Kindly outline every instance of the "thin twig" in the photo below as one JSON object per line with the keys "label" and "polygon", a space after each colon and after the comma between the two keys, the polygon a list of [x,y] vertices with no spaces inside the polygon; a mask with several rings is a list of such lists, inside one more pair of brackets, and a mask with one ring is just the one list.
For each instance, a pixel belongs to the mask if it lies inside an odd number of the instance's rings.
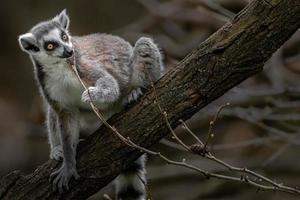
{"label": "thin twig", "polygon": [[160,112],[163,116],[166,124],[172,135],[174,139],[180,143],[187,151],[190,151],[190,149],[177,135],[171,126],[169,121],[168,118],[167,112],[162,109],[159,102],[157,94],[156,89],[154,86],[154,83],[151,77],[151,76],[145,66],[145,70],[148,76],[148,78],[150,82],[151,87],[152,87],[155,99],[154,105],[155,104],[156,104]]}
{"label": "thin twig", "polygon": [[105,124],[105,126],[109,128],[109,129],[113,131],[113,132],[121,141],[130,146],[126,139],[113,127],[108,123],[95,105],[92,98],[91,97],[89,90],[85,84],[80,77],[76,68],[76,64],[75,55],[74,57],[73,65],[72,63],[71,66],[72,70],[75,74],[77,78],[83,87],[84,89],[88,91],[88,94],[90,99],[90,103],[89,103],[92,109],[97,116],[101,121],[101,122]]}
{"label": "thin twig", "polygon": [[[197,150],[200,155],[223,166],[231,171],[237,172],[241,173],[241,177],[239,178],[233,176],[229,176],[220,174],[211,173],[196,167],[192,165],[187,164],[185,159],[181,162],[172,161],[166,157],[159,153],[153,152],[146,149],[150,154],[159,156],[160,158],[164,159],[167,163],[175,165],[183,166],[199,172],[207,177],[211,177],[234,181],[241,181],[261,189],[268,190],[281,191],[289,193],[300,194],[300,191],[294,188],[290,187],[284,186],[273,181],[268,178],[246,168],[235,167],[219,159],[214,156],[209,152],[208,152],[206,147],[211,137],[213,127],[219,117],[220,113],[225,107],[230,105],[228,102],[224,105],[220,106],[216,114],[213,119],[210,123],[210,125],[208,133],[208,137],[203,148],[202,141],[189,129],[188,128],[188,133],[190,133],[194,138],[198,138],[196,140],[199,144],[193,145],[189,147],[181,140],[179,139],[174,131],[170,125],[165,111],[163,111],[159,103],[155,87],[150,75],[146,69],[148,74],[149,80],[153,89],[156,102],[160,112],[166,117],[166,122],[172,134],[179,144],[185,149],[190,152],[197,154]],[[244,175],[245,174],[251,175],[260,182],[264,182],[270,184],[270,186],[259,183]],[[193,147],[197,147],[200,145],[199,149],[190,149]],[[184,126],[188,127],[187,126],[184,122]]]}
{"label": "thin twig", "polygon": [[227,103],[219,107],[217,112],[214,117],[212,121],[210,121],[209,126],[208,132],[207,134],[207,138],[204,145],[204,149],[207,149],[207,145],[208,145],[210,141],[214,136],[213,132],[212,132],[214,125],[219,118],[219,116],[221,112],[225,107],[230,105],[230,103]]}
{"label": "thin twig", "polygon": [[195,135],[193,131],[190,130],[190,129],[185,122],[181,119],[178,121],[181,122],[183,126],[184,129],[188,131],[193,138],[201,145],[204,146],[203,142]]}
{"label": "thin twig", "polygon": [[245,168],[236,168],[229,165],[217,159],[215,161],[222,163],[229,168],[236,171],[247,173],[254,176],[258,178],[258,180],[263,180],[271,184],[271,186],[264,185],[253,181],[247,177],[241,175],[241,177],[237,177],[225,175],[214,173],[209,172],[187,163],[185,159],[181,161],[175,161],[170,159],[163,155],[159,152],[155,152],[145,148],[139,146],[132,142],[131,142],[130,138],[127,138],[130,144],[141,151],[146,153],[150,155],[157,156],[164,160],[169,164],[170,164],[187,168],[200,173],[206,177],[207,178],[213,178],[232,181],[239,182],[240,182],[254,186],[261,189],[266,190],[280,191],[293,194],[300,194],[300,191],[296,189],[278,184],[263,176],[253,172]]}
{"label": "thin twig", "polygon": [[[263,138],[259,138],[242,141],[237,143],[221,144],[217,144],[210,146],[210,149],[215,150],[213,151],[228,150],[240,148],[246,148],[252,146],[260,146],[268,144],[272,142],[278,141],[281,140],[279,137],[265,137]],[[177,143],[165,139],[161,141],[161,143],[171,148],[177,149],[178,150],[185,151],[185,150],[182,146]]]}
{"label": "thin twig", "polygon": [[[88,92],[90,100],[90,105],[92,109],[100,120],[123,142],[127,145],[141,151],[141,152],[160,157],[160,158],[164,160],[169,164],[171,164],[191,169],[200,173],[207,178],[215,178],[225,180],[240,182],[254,186],[261,189],[266,190],[280,191],[293,194],[300,194],[300,191],[296,189],[278,184],[267,178],[263,176],[249,170],[245,168],[237,168],[230,165],[216,158],[209,153],[204,154],[206,158],[214,161],[233,171],[243,172],[251,175],[270,184],[271,186],[261,184],[251,180],[251,179],[242,175],[240,177],[230,176],[219,174],[209,172],[192,165],[186,163],[186,160],[184,159],[180,162],[172,160],[163,155],[159,152],[152,151],[138,145],[131,141],[129,137],[126,138],[107,122],[95,105],[92,99],[90,94]],[[155,102],[158,106],[160,111],[163,115],[166,123],[172,134],[177,141],[189,152],[193,152],[183,141],[179,139],[171,126],[168,119],[167,112],[163,111],[158,102],[158,100],[153,82],[152,80],[151,85],[153,89],[156,96],[156,102]],[[76,67],[75,56],[74,58],[74,62],[71,67],[84,89],[89,92],[83,81],[81,79],[77,71]],[[191,132],[190,133],[193,137],[197,136]],[[197,141],[201,141],[198,137]],[[201,144],[201,142],[198,143]]]}

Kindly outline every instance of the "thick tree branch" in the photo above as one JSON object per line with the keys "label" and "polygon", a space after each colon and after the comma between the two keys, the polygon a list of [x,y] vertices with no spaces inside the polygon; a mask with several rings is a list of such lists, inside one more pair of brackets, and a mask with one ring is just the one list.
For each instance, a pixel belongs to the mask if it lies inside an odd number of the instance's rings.
{"label": "thick tree branch", "polygon": [[[300,2],[293,0],[258,0],[252,2],[233,19],[203,43],[174,68],[170,71],[155,85],[160,104],[163,110],[168,113],[168,119],[172,127],[176,127],[179,123],[179,119],[189,119],[192,115],[236,85],[250,76],[261,71],[264,63],[300,26]],[[80,145],[77,161],[78,172],[81,176],[80,181],[71,181],[71,190],[62,196],[61,199],[84,199],[96,192],[111,181],[125,168],[142,153],[124,144],[112,134],[110,130],[103,126],[94,134]],[[129,137],[137,144],[147,148],[152,146],[169,133],[169,129],[154,103],[155,95],[150,90],[139,102],[131,108],[113,117],[109,122],[122,134]],[[49,161],[39,167],[31,174],[24,176],[16,172],[11,173],[0,180],[0,199],[57,199],[61,197],[52,190],[48,180],[51,172],[61,164],[59,162]]]}

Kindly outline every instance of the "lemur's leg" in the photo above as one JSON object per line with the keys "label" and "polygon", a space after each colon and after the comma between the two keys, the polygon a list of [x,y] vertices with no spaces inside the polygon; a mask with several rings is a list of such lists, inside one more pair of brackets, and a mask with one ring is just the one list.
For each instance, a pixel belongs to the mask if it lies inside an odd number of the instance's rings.
{"label": "lemur's leg", "polygon": [[65,111],[58,114],[59,115],[60,137],[60,141],[62,145],[63,149],[63,162],[61,168],[50,175],[50,180],[53,180],[53,188],[54,190],[58,189],[60,193],[63,193],[64,189],[68,190],[68,183],[72,177],[78,180],[79,176],[76,169],[76,150],[79,139],[79,123],[77,115],[74,111],[69,112],[65,112]]}
{"label": "lemur's leg", "polygon": [[138,97],[142,94],[140,88],[147,88],[151,85],[151,81],[155,82],[162,76],[164,68],[162,61],[162,56],[156,44],[149,38],[141,37],[136,43],[133,49],[132,64],[133,71],[132,78],[132,85],[136,88],[129,94],[127,98],[127,102],[129,103],[133,101],[136,101]]}
{"label": "lemur's leg", "polygon": [[146,155],[143,155],[137,160],[127,169],[118,176],[116,180],[116,200],[145,200],[146,198],[146,187],[145,166]]}
{"label": "lemur's leg", "polygon": [[100,77],[97,81],[95,85],[95,86],[87,88],[89,89],[85,91],[84,91],[82,95],[82,101],[88,103],[90,103],[90,96],[92,100],[92,101],[101,102],[112,102],[116,101],[119,97],[120,95],[120,91],[118,83],[116,79],[107,72],[103,71]]}
{"label": "lemur's leg", "polygon": [[152,39],[144,37],[141,37],[136,43],[133,50],[132,65],[133,63],[133,75],[132,80],[134,84],[135,85],[139,87],[143,87],[145,88],[149,86],[150,84],[149,75],[153,82],[157,81],[162,75],[164,69],[162,61],[162,56],[157,46],[152,40]]}
{"label": "lemur's leg", "polygon": [[62,146],[60,142],[59,134],[60,131],[58,125],[58,119],[57,115],[51,107],[51,106],[48,105],[47,112],[47,117],[46,121],[48,134],[48,139],[50,147],[50,157],[51,159],[60,160],[62,157],[63,159],[63,153]]}

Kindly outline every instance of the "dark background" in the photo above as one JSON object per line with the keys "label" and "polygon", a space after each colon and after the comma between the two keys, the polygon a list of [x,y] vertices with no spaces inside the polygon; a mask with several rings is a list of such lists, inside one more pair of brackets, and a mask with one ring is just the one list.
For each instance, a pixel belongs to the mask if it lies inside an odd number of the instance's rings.
{"label": "dark background", "polygon": [[[26,54],[20,50],[17,40],[18,35],[25,33],[33,26],[40,21],[51,18],[66,8],[71,20],[70,31],[72,35],[81,35],[97,32],[113,33],[123,37],[133,43],[141,36],[150,36],[158,43],[164,56],[164,60],[167,70],[175,66],[184,56],[228,21],[247,4],[247,0],[167,0],[163,1],[147,0],[115,0],[103,1],[91,0],[87,1],[35,0],[5,0],[1,2],[0,13],[1,41],[0,56],[1,75],[0,83],[0,176],[14,170],[21,170],[24,174],[32,172],[36,167],[48,159],[49,152],[44,124],[43,107],[34,82],[32,63]],[[233,89],[227,94],[204,109],[194,116],[188,123],[190,127],[201,139],[205,140],[209,122],[219,106],[229,101],[233,105],[226,109],[214,129],[215,137],[211,143],[213,153],[231,164],[241,167],[248,167],[267,176],[291,186],[300,186],[299,136],[300,124],[299,82],[300,66],[300,36],[299,31],[273,57],[266,65],[266,70]],[[212,179],[206,180],[200,174],[174,166],[166,165],[161,159],[150,157],[148,164],[149,191],[153,199],[191,200],[206,199],[298,199],[293,196],[279,193],[257,191],[254,187]],[[160,144],[156,145],[154,149],[162,152],[176,160],[184,158],[202,168],[215,172],[228,173],[225,169],[202,158],[189,155],[178,149],[171,138],[167,138]],[[92,198],[103,199],[103,193],[107,192],[111,197],[112,190],[110,186]],[[192,143],[183,129],[179,128],[177,132],[185,141]],[[279,133],[293,137],[293,142],[281,138]]]}

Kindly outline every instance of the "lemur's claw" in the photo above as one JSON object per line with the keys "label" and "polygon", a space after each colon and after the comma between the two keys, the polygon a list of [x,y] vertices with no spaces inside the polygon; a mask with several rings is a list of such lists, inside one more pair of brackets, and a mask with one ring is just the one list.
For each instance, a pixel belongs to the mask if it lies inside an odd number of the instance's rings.
{"label": "lemur's claw", "polygon": [[136,102],[141,95],[143,94],[140,88],[139,88],[132,90],[130,94],[127,96],[126,103],[130,103],[129,104],[133,102]]}
{"label": "lemur's claw", "polygon": [[62,160],[63,156],[63,152],[62,147],[63,146],[60,145],[56,146],[51,149],[50,158],[51,159],[53,159],[58,161]]}
{"label": "lemur's claw", "polygon": [[80,178],[80,177],[75,168],[68,168],[63,165],[60,169],[54,172],[50,175],[50,182],[52,182],[52,185],[53,191],[58,191],[61,195],[64,191],[68,191],[69,189],[69,185],[68,185],[72,177],[76,178],[74,179],[76,180]]}

